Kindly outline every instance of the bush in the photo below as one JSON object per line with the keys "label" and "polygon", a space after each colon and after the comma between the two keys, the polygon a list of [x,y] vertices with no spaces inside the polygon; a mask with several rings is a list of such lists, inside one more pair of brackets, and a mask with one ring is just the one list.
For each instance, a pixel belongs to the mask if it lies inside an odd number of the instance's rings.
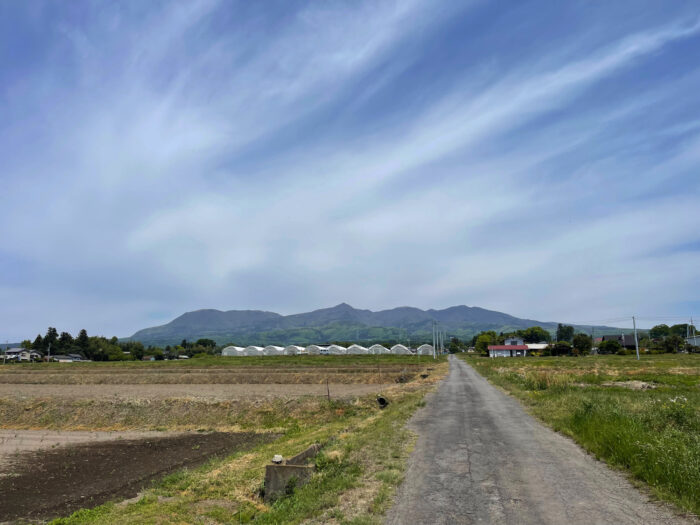
{"label": "bush", "polygon": [[616,340],[607,340],[599,343],[598,347],[599,353],[604,354],[614,354],[619,352],[623,348],[621,344]]}

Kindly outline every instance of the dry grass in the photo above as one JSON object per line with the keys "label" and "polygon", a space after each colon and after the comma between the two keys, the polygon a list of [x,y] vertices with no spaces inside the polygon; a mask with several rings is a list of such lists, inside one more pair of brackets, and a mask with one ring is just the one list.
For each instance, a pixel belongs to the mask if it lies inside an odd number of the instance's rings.
{"label": "dry grass", "polygon": [[[383,393],[391,401],[388,408],[380,411],[373,396],[366,396],[350,402],[328,402],[321,399],[296,400],[282,404],[265,402],[246,406],[233,404],[221,405],[227,409],[240,414],[238,422],[257,429],[284,431],[284,436],[277,441],[191,471],[182,471],[169,476],[156,486],[145,492],[139,501],[120,506],[108,505],[80,513],[57,523],[66,524],[108,523],[247,523],[253,520],[257,523],[376,523],[390,502],[393,491],[402,478],[406,458],[414,438],[404,425],[415,409],[421,406],[421,400],[447,370],[445,362],[435,367],[428,378],[389,387]],[[294,455],[316,441],[326,445],[317,459],[318,471],[309,484],[299,488],[294,494],[271,505],[265,505],[259,495],[265,465],[274,454]],[[213,404],[213,420],[220,416],[218,404]],[[149,408],[152,415],[165,407]]]}

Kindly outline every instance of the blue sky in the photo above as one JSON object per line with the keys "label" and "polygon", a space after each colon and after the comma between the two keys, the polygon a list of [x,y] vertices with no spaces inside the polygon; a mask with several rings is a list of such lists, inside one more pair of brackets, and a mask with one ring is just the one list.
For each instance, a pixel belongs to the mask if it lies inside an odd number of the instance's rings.
{"label": "blue sky", "polygon": [[361,308],[481,306],[524,317],[582,323],[631,316],[700,316],[700,6],[697,2],[569,1],[232,2],[4,2],[0,4],[0,275],[0,340],[32,337],[52,325],[64,330],[124,336],[197,308],[262,309],[291,313],[347,302]]}

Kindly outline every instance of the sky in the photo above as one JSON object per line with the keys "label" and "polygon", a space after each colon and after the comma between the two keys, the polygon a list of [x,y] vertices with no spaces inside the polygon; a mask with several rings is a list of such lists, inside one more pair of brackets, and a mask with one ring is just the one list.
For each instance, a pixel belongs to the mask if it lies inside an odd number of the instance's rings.
{"label": "sky", "polygon": [[124,336],[199,308],[272,310],[286,315],[347,302],[359,308],[479,306],[537,320],[588,323],[639,315],[647,319],[700,317],[700,4],[696,1],[418,1],[322,1],[40,2],[0,2],[0,341],[33,338],[50,325],[69,332]]}

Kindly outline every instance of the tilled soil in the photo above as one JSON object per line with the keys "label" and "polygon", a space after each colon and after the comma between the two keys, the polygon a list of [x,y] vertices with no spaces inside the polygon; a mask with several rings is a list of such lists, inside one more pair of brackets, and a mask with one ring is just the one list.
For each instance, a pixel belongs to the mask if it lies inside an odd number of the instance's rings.
{"label": "tilled soil", "polygon": [[180,468],[196,466],[215,456],[223,456],[238,450],[243,450],[278,437],[272,434],[215,432],[211,433],[190,433],[164,437],[150,437],[139,439],[104,441],[56,447],[52,449],[26,452],[15,455],[4,462],[0,470],[0,522],[12,522],[18,520],[44,520],[67,515],[79,509],[93,507],[108,501],[133,497],[153,480]]}

